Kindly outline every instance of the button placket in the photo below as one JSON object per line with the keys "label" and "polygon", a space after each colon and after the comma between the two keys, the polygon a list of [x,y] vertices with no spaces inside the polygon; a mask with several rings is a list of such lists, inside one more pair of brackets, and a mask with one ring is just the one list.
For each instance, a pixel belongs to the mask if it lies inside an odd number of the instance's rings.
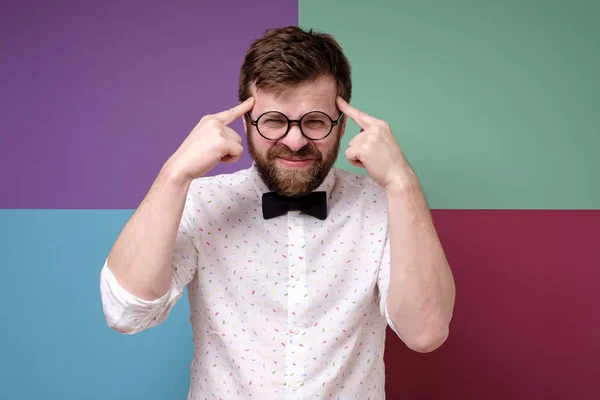
{"label": "button placket", "polygon": [[288,212],[288,272],[289,276],[288,283],[288,328],[286,348],[286,380],[287,392],[286,399],[303,399],[302,391],[304,375],[304,348],[301,342],[302,335],[300,335],[302,328],[301,319],[304,315],[306,287],[306,254],[304,226],[304,216],[297,212]]}

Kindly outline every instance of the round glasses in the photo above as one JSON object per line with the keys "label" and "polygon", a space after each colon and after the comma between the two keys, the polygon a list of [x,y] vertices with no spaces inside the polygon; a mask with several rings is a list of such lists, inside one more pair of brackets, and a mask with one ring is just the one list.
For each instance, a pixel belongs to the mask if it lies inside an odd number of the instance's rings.
{"label": "round glasses", "polygon": [[275,111],[269,111],[261,115],[253,122],[250,116],[250,112],[245,114],[251,124],[256,127],[260,135],[266,139],[271,140],[280,140],[288,134],[292,123],[298,123],[301,133],[307,138],[311,140],[321,140],[326,138],[331,132],[334,126],[338,125],[343,115],[341,112],[338,118],[334,120],[322,111],[313,111],[303,115],[300,119],[294,120],[288,118],[285,114]]}

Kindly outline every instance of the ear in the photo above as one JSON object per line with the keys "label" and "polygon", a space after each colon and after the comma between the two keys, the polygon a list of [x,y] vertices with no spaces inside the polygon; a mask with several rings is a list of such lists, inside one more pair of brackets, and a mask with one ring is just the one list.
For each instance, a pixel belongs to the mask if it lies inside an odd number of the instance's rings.
{"label": "ear", "polygon": [[340,133],[340,139],[344,136],[346,125],[346,119],[347,119],[346,115],[344,115],[341,120],[339,125]]}
{"label": "ear", "polygon": [[241,118],[243,123],[244,132],[247,136],[248,133],[247,120],[248,119],[246,115],[245,113]]}

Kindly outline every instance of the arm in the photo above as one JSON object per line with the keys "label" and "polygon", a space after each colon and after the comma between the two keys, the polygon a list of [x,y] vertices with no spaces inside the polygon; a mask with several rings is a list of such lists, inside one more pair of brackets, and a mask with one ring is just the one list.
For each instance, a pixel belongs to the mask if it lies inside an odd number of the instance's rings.
{"label": "arm", "polygon": [[147,195],[122,231],[111,251],[101,272],[100,287],[103,309],[108,325],[113,329],[122,333],[133,334],[160,324],[165,319],[176,302],[181,296],[184,288],[195,276],[199,255],[196,246],[197,238],[185,207],[186,195],[190,183],[189,179],[179,177],[173,170],[170,163],[166,163]]}
{"label": "arm", "polygon": [[411,349],[420,352],[427,352],[435,350],[445,341],[449,333],[449,325],[453,311],[455,296],[455,287],[452,274],[433,224],[426,200],[416,179],[397,182],[387,187],[389,236],[391,257],[389,289],[387,299],[387,307],[390,317],[402,338]]}
{"label": "arm", "polygon": [[108,325],[113,329],[122,333],[133,334],[160,324],[168,315],[171,309],[183,293],[183,289],[195,276],[199,255],[196,246],[197,238],[184,204],[189,180],[179,178],[172,173],[169,166],[165,166],[145,198],[124,228],[112,249],[101,272],[100,287],[103,309]]}
{"label": "arm", "polygon": [[440,346],[447,338],[454,305],[455,289],[453,277],[433,224],[426,201],[417,178],[404,156],[388,124],[352,107],[339,97],[337,101],[338,108],[359,125],[363,130],[350,140],[346,155],[351,164],[366,169],[369,174],[385,191],[388,203],[388,243],[390,256],[389,277],[385,271],[381,278],[384,289],[385,312],[393,328],[407,345],[415,351],[428,352]]}
{"label": "arm", "polygon": [[108,256],[107,265],[122,288],[134,296],[151,301],[159,298],[166,294],[171,284],[172,278],[171,260],[180,223],[187,193],[191,180],[176,173],[167,162],[159,174],[148,193],[120,234]]}
{"label": "arm", "polygon": [[217,114],[205,116],[165,164],[142,202],[121,232],[109,254],[101,275],[101,290],[104,312],[110,326],[120,332],[133,333],[159,323],[165,318],[176,299],[180,297],[184,286],[192,280],[196,270],[198,253],[195,246],[194,227],[186,216],[185,207],[188,190],[192,181],[203,176],[219,162],[236,162],[242,154],[241,137],[227,126],[253,107],[253,98],[232,108]]}

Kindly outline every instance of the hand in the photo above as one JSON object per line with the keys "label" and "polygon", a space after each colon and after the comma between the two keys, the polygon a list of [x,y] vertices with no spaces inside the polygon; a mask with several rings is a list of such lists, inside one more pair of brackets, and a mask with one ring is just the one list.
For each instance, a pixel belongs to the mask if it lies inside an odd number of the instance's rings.
{"label": "hand", "polygon": [[381,186],[386,189],[395,184],[403,185],[408,182],[416,181],[416,176],[404,156],[389,126],[386,122],[373,117],[353,107],[340,97],[336,101],[339,110],[358,124],[361,129],[360,133],[351,139],[345,153],[351,164],[366,169],[369,175]]}
{"label": "hand", "polygon": [[170,169],[179,177],[192,180],[203,176],[215,167],[218,162],[236,162],[243,153],[242,137],[233,130],[227,126],[253,108],[254,104],[254,97],[250,98],[234,107],[216,114],[208,115],[203,117],[168,161]]}

